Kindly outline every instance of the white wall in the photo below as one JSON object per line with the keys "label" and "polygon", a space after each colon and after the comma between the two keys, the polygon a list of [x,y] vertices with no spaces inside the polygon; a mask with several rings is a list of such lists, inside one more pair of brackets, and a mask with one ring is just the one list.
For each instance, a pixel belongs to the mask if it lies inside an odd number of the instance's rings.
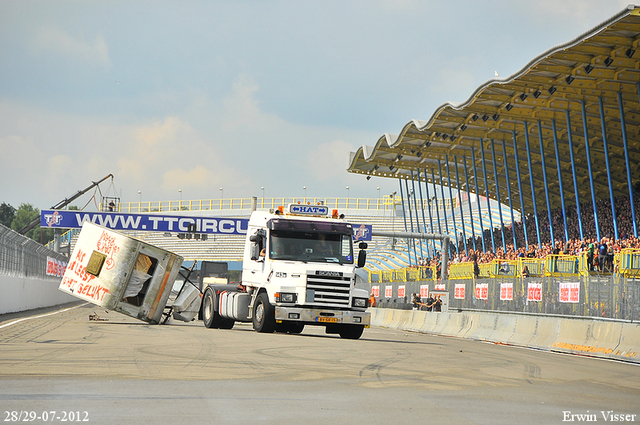
{"label": "white wall", "polygon": [[34,279],[0,275],[0,314],[29,310],[44,307],[54,306],[71,302],[78,301],[78,299],[72,296],[58,290],[61,278],[57,279]]}

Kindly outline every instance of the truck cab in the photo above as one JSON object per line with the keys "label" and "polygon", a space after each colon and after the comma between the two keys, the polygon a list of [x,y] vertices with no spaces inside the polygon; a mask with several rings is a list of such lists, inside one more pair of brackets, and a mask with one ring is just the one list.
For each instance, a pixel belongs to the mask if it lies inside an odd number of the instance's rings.
{"label": "truck cab", "polygon": [[[241,291],[245,293],[243,302],[229,308],[221,307],[230,305],[222,299],[227,297],[243,298],[242,295],[225,295],[230,288],[213,288],[209,295],[214,297],[220,307],[217,313],[226,320],[252,321],[255,330],[262,332],[282,331],[292,333],[300,333],[305,325],[325,326],[327,333],[335,333],[344,338],[357,339],[370,323],[370,314],[366,310],[368,306],[368,291],[356,287],[356,258],[354,254],[352,225],[339,217],[336,210],[329,216],[328,206],[320,205],[291,204],[285,209],[253,212],[249,221],[244,250]],[[203,317],[207,319],[207,295],[206,290],[203,302]],[[365,253],[362,249],[358,256],[359,267],[364,265]]]}

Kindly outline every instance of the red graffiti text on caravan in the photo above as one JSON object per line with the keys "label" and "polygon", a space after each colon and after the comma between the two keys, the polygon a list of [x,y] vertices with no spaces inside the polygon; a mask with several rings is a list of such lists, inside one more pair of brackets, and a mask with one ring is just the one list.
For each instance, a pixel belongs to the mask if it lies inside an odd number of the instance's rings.
{"label": "red graffiti text on caravan", "polygon": [[101,236],[97,243],[97,250],[107,255],[108,257],[105,262],[106,269],[110,270],[114,267],[115,263],[113,255],[117,253],[120,249],[116,244],[115,236],[111,236],[106,232],[104,230]]}

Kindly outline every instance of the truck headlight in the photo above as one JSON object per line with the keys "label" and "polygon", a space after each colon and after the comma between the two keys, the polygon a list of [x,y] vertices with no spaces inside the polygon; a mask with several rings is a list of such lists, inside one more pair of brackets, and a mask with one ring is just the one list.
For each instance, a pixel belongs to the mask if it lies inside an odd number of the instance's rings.
{"label": "truck headlight", "polygon": [[293,293],[277,293],[276,292],[275,297],[276,302],[289,303],[295,303],[297,299],[297,294]]}
{"label": "truck headlight", "polygon": [[362,308],[366,308],[368,299],[364,298],[354,298],[353,301],[353,306],[356,307]]}

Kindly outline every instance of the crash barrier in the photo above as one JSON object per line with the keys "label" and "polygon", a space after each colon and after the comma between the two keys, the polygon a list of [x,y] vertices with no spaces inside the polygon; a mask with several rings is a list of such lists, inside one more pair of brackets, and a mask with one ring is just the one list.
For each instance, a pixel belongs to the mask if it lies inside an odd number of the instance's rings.
{"label": "crash barrier", "polygon": [[77,299],[58,290],[58,286],[60,282],[60,278],[54,280],[0,275],[0,287],[2,291],[2,295],[0,298],[0,315],[46,307],[55,306],[78,301]]}
{"label": "crash barrier", "polygon": [[42,245],[0,224],[0,285],[2,292],[0,299],[0,314],[58,305],[75,301],[73,297],[63,294],[57,289],[67,264],[67,258],[46,248]]}
{"label": "crash barrier", "polygon": [[413,294],[417,294],[423,304],[428,298],[429,294],[435,291],[446,292],[449,296],[449,309],[472,309],[494,311],[534,313],[538,314],[580,316],[630,320],[640,320],[640,277],[626,277],[620,274],[610,275],[592,275],[573,277],[533,277],[529,278],[507,277],[450,280],[444,282],[429,280],[405,282],[370,282],[371,293],[376,294],[376,305],[388,308],[407,309],[413,308]]}
{"label": "crash barrier", "polygon": [[383,308],[370,308],[372,326],[443,335],[551,351],[592,356],[640,363],[640,323],[635,322],[569,317],[477,311],[444,312],[438,313],[415,310],[403,310]]}

